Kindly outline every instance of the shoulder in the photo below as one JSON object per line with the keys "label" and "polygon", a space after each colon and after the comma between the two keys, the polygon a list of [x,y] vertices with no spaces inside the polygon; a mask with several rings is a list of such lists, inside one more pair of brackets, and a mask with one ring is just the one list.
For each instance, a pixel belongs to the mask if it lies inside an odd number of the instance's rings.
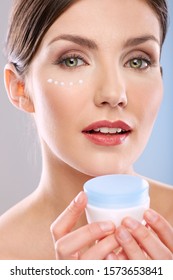
{"label": "shoulder", "polygon": [[146,178],[148,182],[150,187],[150,191],[151,207],[152,208],[162,215],[167,220],[173,225],[173,186],[160,182],[150,179]]}
{"label": "shoulder", "polygon": [[21,260],[36,259],[54,259],[54,251],[52,239],[50,232],[50,225],[52,221],[47,217],[51,209],[47,207],[44,203],[39,203],[39,201],[35,198],[34,194],[32,194],[26,198],[10,209],[0,217],[0,260],[15,259]]}
{"label": "shoulder", "polygon": [[[27,199],[25,199],[10,209],[2,215],[1,214],[0,221],[0,259],[16,259],[16,251],[19,256],[22,249],[23,248],[19,245],[22,244],[24,239],[24,235],[23,234],[25,230],[25,229],[29,223],[29,215]],[[25,231],[25,238],[27,241],[27,235]]]}
{"label": "shoulder", "polygon": [[173,202],[173,186],[157,181],[151,179],[147,179],[148,182],[150,187],[150,194],[151,196],[155,195],[154,196],[153,198],[156,200],[160,198],[164,199],[165,198],[169,199],[167,200]]}

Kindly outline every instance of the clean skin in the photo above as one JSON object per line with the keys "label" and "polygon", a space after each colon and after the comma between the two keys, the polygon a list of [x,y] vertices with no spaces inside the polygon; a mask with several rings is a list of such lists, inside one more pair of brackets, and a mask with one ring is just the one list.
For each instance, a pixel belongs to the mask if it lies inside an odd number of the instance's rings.
{"label": "clean skin", "polygon": [[[113,258],[144,259],[145,255],[138,244],[141,244],[150,258],[155,259],[159,256],[166,260],[172,258],[172,228],[164,218],[155,212],[150,211],[145,214],[145,219],[153,230],[161,239],[156,238],[149,229],[128,218],[116,231],[114,225],[110,222],[87,225],[83,214],[87,201],[85,194],[81,192],[83,184],[86,180],[94,176],[115,173],[123,173],[134,174],[133,164],[142,152],[147,142],[154,124],[160,105],[163,93],[162,80],[160,68],[160,57],[161,31],[158,19],[154,12],[145,1],[134,0],[132,6],[130,0],[83,0],[77,1],[55,21],[45,35],[29,67],[27,74],[22,82],[11,65],[7,65],[5,71],[6,88],[10,99],[13,104],[26,112],[32,113],[36,122],[41,144],[43,168],[40,183],[37,190],[2,218],[0,227],[5,237],[0,244],[1,254],[7,258],[50,259],[55,258],[55,251],[57,259],[108,259]],[[172,222],[172,190],[151,182],[151,206]],[[58,87],[51,83],[47,83],[48,79],[58,80],[58,76],[62,82],[84,80],[83,85],[71,88],[66,86]],[[124,252],[118,256],[110,253],[121,245]],[[54,244],[50,232],[50,224],[58,217],[51,228]],[[160,201],[167,201],[166,208]],[[72,200],[79,192],[79,196]]]}

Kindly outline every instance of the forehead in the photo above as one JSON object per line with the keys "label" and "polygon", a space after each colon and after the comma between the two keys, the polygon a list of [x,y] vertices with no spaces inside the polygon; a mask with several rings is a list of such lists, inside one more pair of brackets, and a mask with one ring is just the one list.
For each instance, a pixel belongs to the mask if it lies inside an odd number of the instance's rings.
{"label": "forehead", "polygon": [[148,5],[147,1],[143,0],[125,0],[121,1],[117,0],[77,0],[54,22],[45,35],[43,39],[44,42],[48,42],[50,40],[55,36],[66,33],[71,34],[79,34],[84,36],[88,36],[93,39],[98,40],[115,39],[116,40],[124,38],[131,37],[139,36],[143,34],[152,34],[160,40],[161,36],[160,24],[159,23],[158,18],[154,10]]}

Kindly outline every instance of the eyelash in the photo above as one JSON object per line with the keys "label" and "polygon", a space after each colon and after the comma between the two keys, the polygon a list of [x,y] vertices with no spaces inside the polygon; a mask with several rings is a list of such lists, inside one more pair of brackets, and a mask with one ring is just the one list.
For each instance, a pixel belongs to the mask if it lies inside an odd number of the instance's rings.
{"label": "eyelash", "polygon": [[[152,66],[152,61],[148,58],[145,57],[141,55],[137,56],[135,56],[129,60],[125,64],[126,67],[133,69],[137,71],[144,71],[148,69],[148,68]],[[127,65],[129,64],[135,61],[135,60],[137,61],[141,61],[142,65],[143,63],[147,64],[146,66],[142,67],[135,67],[137,68],[133,67]]]}
{"label": "eyelash", "polygon": [[[86,61],[84,57],[80,55],[76,54],[68,54],[59,58],[54,64],[56,65],[60,65],[60,67],[65,68],[69,70],[73,70],[74,69],[85,65],[89,65]],[[145,57],[141,55],[137,56],[135,56],[127,61],[124,65],[125,67],[133,69],[136,71],[144,71],[148,69],[153,64],[151,60],[150,59]],[[66,60],[71,60],[69,59],[77,59],[79,64],[79,60],[83,61],[82,62],[81,65],[80,65],[72,66],[74,65],[68,66],[65,64],[68,61]],[[146,63],[147,65],[143,67],[131,67],[130,64],[131,63],[136,60],[137,62],[141,61],[141,64]]]}
{"label": "eyelash", "polygon": [[[59,58],[55,63],[56,65],[60,65],[63,68],[69,69],[72,68],[72,69],[86,65],[88,65],[88,64],[85,59],[85,58],[80,55],[76,54],[71,54],[69,55],[65,55]],[[70,60],[71,59],[77,59],[79,63],[79,59],[80,60],[82,61],[82,64],[77,66],[71,66],[71,67],[64,64],[68,61],[66,60]]]}

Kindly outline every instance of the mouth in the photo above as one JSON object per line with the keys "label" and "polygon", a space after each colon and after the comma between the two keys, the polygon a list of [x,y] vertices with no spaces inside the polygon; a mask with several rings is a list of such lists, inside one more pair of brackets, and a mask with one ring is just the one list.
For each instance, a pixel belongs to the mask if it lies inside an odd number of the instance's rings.
{"label": "mouth", "polygon": [[119,128],[115,128],[103,127],[99,127],[101,128],[97,128],[92,130],[86,131],[86,133],[91,134],[100,134],[98,133],[102,134],[111,135],[115,135],[115,134],[117,135],[126,133],[127,131],[123,129]]}
{"label": "mouth", "polygon": [[113,146],[122,144],[132,131],[131,127],[129,125],[122,121],[117,121],[113,122],[107,121],[100,121],[95,123],[94,123],[85,128],[82,132],[87,138],[89,140],[95,144],[105,146]]}

